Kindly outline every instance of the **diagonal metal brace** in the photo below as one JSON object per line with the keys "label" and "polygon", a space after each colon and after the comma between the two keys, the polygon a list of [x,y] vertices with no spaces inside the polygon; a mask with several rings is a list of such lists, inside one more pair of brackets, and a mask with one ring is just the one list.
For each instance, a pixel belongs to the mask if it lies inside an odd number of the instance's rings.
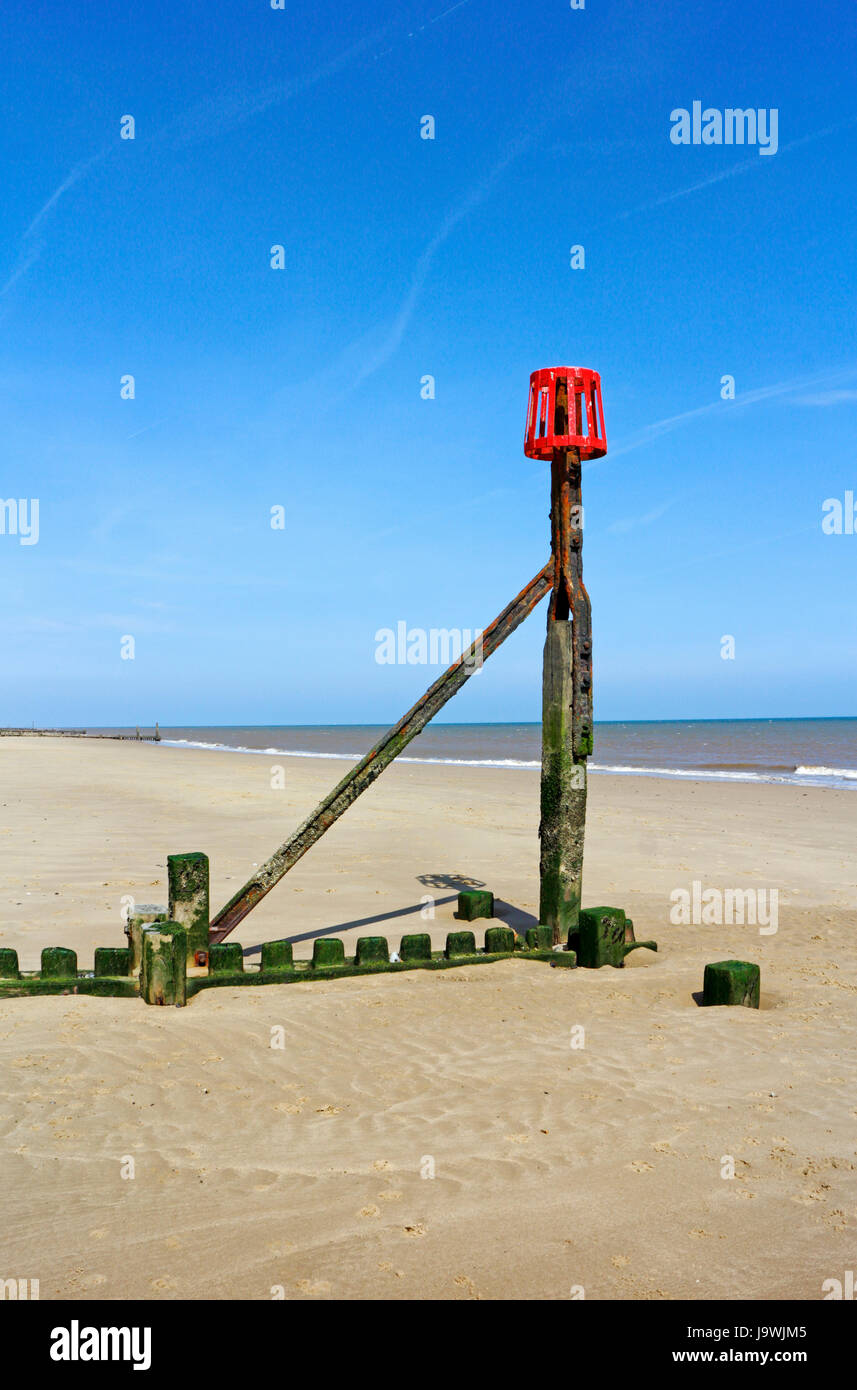
{"label": "diagonal metal brace", "polygon": [[208,937],[211,944],[223,941],[291,868],[428,723],[479,667],[523,621],[553,586],[554,563],[553,558],[485,630],[482,635],[433,684],[418,702],[381,739],[320,803],[309,817],[256,872],[212,920]]}

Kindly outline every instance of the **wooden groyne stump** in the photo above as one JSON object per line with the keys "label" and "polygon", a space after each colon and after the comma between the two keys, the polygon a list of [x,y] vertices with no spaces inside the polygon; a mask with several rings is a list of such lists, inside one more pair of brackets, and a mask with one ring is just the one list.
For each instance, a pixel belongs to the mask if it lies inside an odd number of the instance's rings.
{"label": "wooden groyne stump", "polygon": [[187,935],[183,927],[177,923],[166,921],[144,927],[142,935],[142,953],[140,977],[140,993],[145,1002],[154,1005],[175,1005],[181,1007],[187,1003],[186,968],[187,964]]}
{"label": "wooden groyne stump", "polygon": [[505,926],[501,927],[494,927],[486,929],[485,938],[485,950],[487,954],[513,953],[515,948],[515,933],[512,928]]}
{"label": "wooden groyne stump", "polygon": [[578,965],[585,968],[598,968],[608,965],[618,968],[623,966],[625,958],[632,950],[644,948],[657,951],[657,943],[651,940],[636,942],[633,938],[633,925],[626,917],[624,910],[608,907],[581,909],[577,931],[569,934],[569,946],[576,950]]}
{"label": "wooden groyne stump", "polygon": [[317,969],[344,966],[345,962],[345,948],[342,940],[334,938],[315,938],[313,945],[312,969]]}
{"label": "wooden groyne stump", "polygon": [[177,922],[184,927],[187,933],[188,962],[193,963],[196,952],[208,950],[210,909],[209,898],[209,857],[200,851],[180,854],[169,855],[167,859],[169,901],[168,906],[169,920]]}
{"label": "wooden groyne stump", "polygon": [[18,979],[20,976],[19,964],[17,951],[11,948],[0,948],[0,979]]}
{"label": "wooden groyne stump", "polygon": [[459,893],[457,910],[455,914],[456,920],[471,921],[484,918],[494,918],[494,894],[487,890],[467,890]]}
{"label": "wooden groyne stump", "polygon": [[237,941],[228,943],[215,943],[210,947],[208,955],[208,967],[209,975],[231,975],[243,973],[244,967],[243,947]]}
{"label": "wooden groyne stump", "polygon": [[129,947],[101,947],[94,950],[94,973],[96,977],[126,977],[131,974],[131,951]]}
{"label": "wooden groyne stump", "polygon": [[388,942],[386,938],[381,936],[358,938],[356,945],[355,964],[360,967],[379,965],[387,966],[390,962],[390,955]]}
{"label": "wooden groyne stump", "polygon": [[76,952],[68,948],[56,947],[48,947],[41,952],[41,968],[40,972],[43,979],[75,978],[77,974],[77,957]]}
{"label": "wooden groyne stump", "polygon": [[146,926],[169,919],[165,907],[151,904],[138,904],[128,917],[124,928],[130,952],[130,974],[136,976],[140,973],[142,961],[142,935]]}
{"label": "wooden groyne stump", "polygon": [[472,956],[476,954],[476,946],[475,937],[472,932],[454,932],[447,935],[445,951],[445,958],[450,959],[461,956]]}
{"label": "wooden groyne stump", "polygon": [[293,947],[291,942],[286,940],[275,941],[263,943],[261,950],[260,967],[262,972],[291,970],[293,966]]}
{"label": "wooden groyne stump", "polygon": [[732,1005],[760,1008],[760,968],[757,964],[735,960],[729,960],[705,965],[702,1003],[706,1006]]}
{"label": "wooden groyne stump", "polygon": [[421,960],[428,961],[432,960],[432,947],[431,938],[428,933],[415,933],[402,936],[399,949],[399,955],[402,962],[420,961]]}

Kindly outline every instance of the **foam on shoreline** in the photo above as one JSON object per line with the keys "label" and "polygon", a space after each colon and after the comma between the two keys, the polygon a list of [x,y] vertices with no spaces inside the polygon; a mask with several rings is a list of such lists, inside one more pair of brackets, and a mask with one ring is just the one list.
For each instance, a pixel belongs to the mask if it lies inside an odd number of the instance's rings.
{"label": "foam on shoreline", "polygon": [[[840,789],[857,789],[857,769],[798,766],[790,772],[755,771],[750,769],[715,769],[651,767],[590,763],[588,771],[600,774],[709,781],[725,781],[812,786]],[[199,741],[161,739],[161,746],[266,756],[358,762],[365,754],[312,750],[300,750],[272,747],[261,748]],[[416,757],[402,754],[395,760],[400,763],[490,768],[512,770],[538,770],[542,764],[535,760],[503,759],[464,759],[433,757]]]}

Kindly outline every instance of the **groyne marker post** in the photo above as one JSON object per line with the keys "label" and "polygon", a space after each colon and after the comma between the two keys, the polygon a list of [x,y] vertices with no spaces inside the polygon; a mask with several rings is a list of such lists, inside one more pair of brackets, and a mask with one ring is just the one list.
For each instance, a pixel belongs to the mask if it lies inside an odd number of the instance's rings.
{"label": "groyne marker post", "polygon": [[607,454],[599,373],[579,367],[556,367],[532,373],[524,448],[526,456],[551,462],[551,540],[553,580],[543,661],[541,812],[540,821],[540,922],[550,928],[555,945],[577,930],[581,899],[587,784],[587,759],[593,749],[591,604],[582,577],[583,515],[581,485],[582,461]]}

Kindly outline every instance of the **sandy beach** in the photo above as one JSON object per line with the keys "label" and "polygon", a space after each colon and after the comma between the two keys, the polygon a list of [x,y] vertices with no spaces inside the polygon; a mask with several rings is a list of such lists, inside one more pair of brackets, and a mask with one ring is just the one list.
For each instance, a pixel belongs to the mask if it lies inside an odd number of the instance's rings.
{"label": "sandy beach", "polygon": [[[567,971],[516,961],[442,972],[203,992],[184,1010],[146,1008],[141,1001],[67,996],[0,1000],[0,1112],[5,1209],[0,1276],[39,1279],[41,1298],[272,1298],[469,1299],[636,1299],[821,1299],[824,1280],[841,1277],[857,1261],[857,947],[854,876],[857,794],[825,789],[593,775],[590,782],[584,902],[623,906],[660,952],[635,951],[623,970]],[[166,854],[199,849],[211,855],[213,908],[221,906],[343,773],[348,764],[105,741],[0,739],[0,945],[16,948],[23,969],[36,969],[43,946],[72,946],[87,969],[95,946],[122,945],[122,896],[166,905]],[[489,886],[501,918],[520,928],[534,923],[538,900],[538,772],[404,764],[392,766],[235,933],[249,955],[266,938],[294,937],[296,956],[310,956],[313,934],[336,928],[351,952],[357,936],[428,930],[442,947],[460,885]],[[669,893],[697,881],[705,887],[778,889],[778,931],[768,935],[749,925],[673,925]],[[705,963],[735,957],[761,964],[762,1009],[698,1007]],[[272,789],[271,767],[285,767],[285,789]]]}

